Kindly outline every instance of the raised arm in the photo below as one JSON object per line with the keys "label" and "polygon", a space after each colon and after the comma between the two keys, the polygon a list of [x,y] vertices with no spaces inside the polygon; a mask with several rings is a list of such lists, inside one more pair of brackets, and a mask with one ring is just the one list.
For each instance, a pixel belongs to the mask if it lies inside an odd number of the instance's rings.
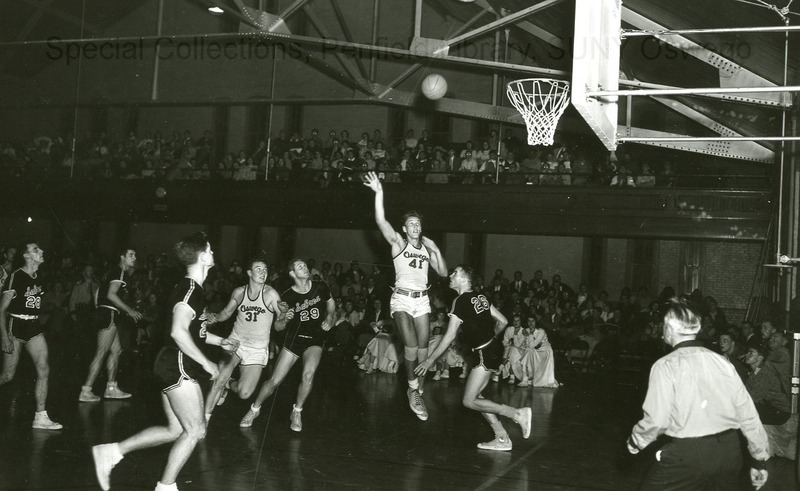
{"label": "raised arm", "polygon": [[400,246],[402,239],[398,233],[385,218],[384,201],[384,194],[381,182],[374,171],[366,174],[364,178],[364,185],[372,189],[375,194],[375,201],[374,205],[375,217],[378,227],[386,240],[393,246],[393,254],[397,253],[394,248]]}
{"label": "raised arm", "polygon": [[421,239],[422,244],[427,248],[431,255],[430,264],[438,275],[442,277],[447,277],[448,275],[446,263],[442,254],[435,242],[426,236],[422,236]]}

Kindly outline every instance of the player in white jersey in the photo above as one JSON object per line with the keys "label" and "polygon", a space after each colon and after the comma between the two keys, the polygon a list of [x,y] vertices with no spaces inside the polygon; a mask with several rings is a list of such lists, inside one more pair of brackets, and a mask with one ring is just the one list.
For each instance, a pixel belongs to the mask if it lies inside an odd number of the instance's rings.
{"label": "player in white jersey", "polygon": [[[243,399],[247,399],[254,393],[262,372],[268,361],[270,332],[275,314],[279,308],[280,297],[275,289],[265,284],[268,276],[267,261],[259,256],[249,260],[247,273],[249,280],[247,284],[234,290],[229,301],[223,310],[216,314],[209,314],[208,324],[225,321],[236,313],[233,329],[229,338],[239,341],[239,347],[230,357],[221,364],[219,377],[215,380],[207,398],[205,408],[206,418],[209,419],[215,406],[223,403],[229,389]],[[238,381],[230,378],[236,365],[240,365],[240,377]]]}
{"label": "player in white jersey", "polygon": [[374,172],[369,172],[364,179],[364,184],[375,192],[375,217],[377,225],[391,247],[396,277],[390,302],[390,310],[404,344],[404,352],[405,366],[409,388],[407,392],[410,407],[420,420],[427,420],[428,415],[422,397],[424,378],[418,378],[414,371],[418,361],[427,360],[430,334],[430,326],[429,315],[431,311],[428,293],[428,272],[430,266],[440,276],[447,276],[447,269],[445,261],[437,245],[430,239],[422,235],[421,216],[415,212],[408,212],[402,218],[402,234],[396,231],[385,218],[383,190],[381,182]]}

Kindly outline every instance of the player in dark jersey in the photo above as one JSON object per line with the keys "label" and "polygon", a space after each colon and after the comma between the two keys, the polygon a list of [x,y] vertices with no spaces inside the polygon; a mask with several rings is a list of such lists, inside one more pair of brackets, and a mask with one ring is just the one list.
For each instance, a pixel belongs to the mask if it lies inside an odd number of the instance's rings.
{"label": "player in dark jersey", "polygon": [[180,471],[190,456],[197,443],[204,438],[206,430],[203,395],[201,384],[218,377],[219,371],[217,364],[211,361],[206,354],[209,345],[219,346],[229,353],[239,348],[237,342],[208,333],[205,325],[206,315],[205,293],[202,286],[210,268],[214,266],[214,256],[205,234],[200,232],[185,238],[175,246],[178,258],[186,267],[187,275],[175,287],[172,300],[171,342],[163,348],[156,357],[153,372],[162,389],[162,403],[166,413],[167,425],[148,428],[120,442],[93,446],[93,454],[97,479],[102,489],[108,490],[111,470],[128,452],[174,442],[161,478],[155,490],[177,490],[176,480]]}
{"label": "player in dark jersey", "polygon": [[0,386],[13,379],[20,359],[20,352],[23,344],[30,355],[36,370],[35,394],[36,411],[32,427],[36,429],[57,430],[62,428],[61,424],[51,421],[46,410],[46,402],[48,391],[49,366],[48,359],[48,347],[39,318],[43,292],[43,283],[37,274],[38,268],[44,261],[44,253],[36,243],[30,242],[21,248],[24,265],[9,275],[0,298],[0,344],[4,353],[3,365],[0,374]]}
{"label": "player in dark jersey", "polygon": [[509,417],[521,427],[523,438],[527,439],[530,435],[532,420],[531,408],[516,408],[496,403],[480,396],[492,376],[501,366],[503,355],[503,345],[496,335],[503,331],[509,321],[482,295],[472,291],[473,269],[467,266],[461,265],[456,267],[450,278],[450,288],[457,292],[458,296],[453,302],[447,331],[435,351],[423,362],[416,367],[416,373],[423,376],[454,340],[459,329],[461,329],[462,339],[472,351],[471,371],[467,379],[463,401],[465,407],[481,412],[494,431],[495,439],[489,442],[477,444],[479,449],[499,451],[511,451],[512,442],[497,415]]}
{"label": "player in dark jersey", "polygon": [[135,322],[141,320],[142,314],[127,305],[124,300],[127,281],[135,266],[136,260],[136,251],[130,248],[124,248],[119,251],[119,262],[117,266],[106,272],[101,281],[96,300],[97,308],[95,312],[93,322],[97,332],[97,347],[95,355],[90,365],[88,374],[79,394],[79,402],[97,402],[101,398],[93,393],[93,386],[105,359],[108,378],[103,397],[107,399],[126,399],[132,396],[117,387],[116,375],[122,350],[119,331],[119,315],[126,314]]}
{"label": "player in dark jersey", "polygon": [[312,281],[308,267],[303,260],[295,259],[289,263],[289,274],[294,281],[294,285],[280,294],[281,301],[287,305],[286,312],[282,307],[275,323],[275,331],[283,331],[284,342],[271,377],[263,383],[254,402],[240,423],[240,427],[250,427],[255,419],[260,413],[261,405],[279,386],[297,360],[302,356],[303,362],[302,378],[290,418],[290,428],[297,432],[302,430],[301,412],[305,401],[312,389],[314,376],[320,361],[327,332],[331,329],[336,308],[335,302],[326,283],[319,281]]}

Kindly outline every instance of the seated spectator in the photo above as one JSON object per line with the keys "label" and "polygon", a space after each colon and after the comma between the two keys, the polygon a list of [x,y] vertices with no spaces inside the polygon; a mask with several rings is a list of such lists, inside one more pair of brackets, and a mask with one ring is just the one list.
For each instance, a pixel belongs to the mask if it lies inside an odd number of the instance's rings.
{"label": "seated spectator", "polygon": [[756,347],[750,347],[747,352],[745,359],[751,371],[745,385],[755,405],[768,436],[771,455],[796,459],[796,443],[797,415],[792,415],[789,395],[782,390],[777,372],[764,364],[766,358],[763,349]]}
{"label": "seated spectator", "polygon": [[554,373],[555,364],[554,361],[554,354],[546,332],[544,328],[537,325],[534,319],[528,318],[528,325],[527,353],[528,359],[527,365],[531,368],[532,373],[530,385],[536,387],[557,388],[561,385],[556,379]]}
{"label": "seated spectator", "polygon": [[656,184],[656,179],[651,169],[649,164],[643,163],[640,173],[636,176],[635,181],[635,186],[638,187],[645,187],[643,188],[654,187]]}
{"label": "seated spectator", "polygon": [[516,379],[520,380],[519,386],[526,387],[530,385],[530,368],[529,364],[530,358],[527,357],[527,349],[528,329],[522,325],[522,321],[520,315],[515,315],[511,325],[506,328],[503,338],[504,352],[504,359],[501,368],[502,378],[508,379],[509,383],[514,383]]}
{"label": "seated spectator", "polygon": [[746,350],[737,344],[733,335],[727,332],[719,335],[719,346],[720,352],[727,360],[733,364],[742,381],[746,381],[748,376],[748,370],[743,360]]}
{"label": "seated spectator", "polygon": [[[447,350],[434,364],[435,374],[433,380],[449,379],[451,368],[462,368],[462,374],[465,374],[464,365],[464,359],[457,350],[456,343],[451,343]],[[442,336],[447,327],[447,320],[445,312],[440,311],[436,313],[435,319],[431,321],[431,337],[429,343],[429,353],[432,353],[441,342]]]}
{"label": "seated spectator", "polygon": [[399,360],[397,353],[396,341],[393,336],[394,322],[389,316],[388,311],[382,307],[382,302],[376,299],[373,303],[372,309],[367,318],[368,325],[374,336],[366,345],[363,355],[358,361],[358,367],[368,373],[373,373],[375,369],[388,373],[397,373]]}

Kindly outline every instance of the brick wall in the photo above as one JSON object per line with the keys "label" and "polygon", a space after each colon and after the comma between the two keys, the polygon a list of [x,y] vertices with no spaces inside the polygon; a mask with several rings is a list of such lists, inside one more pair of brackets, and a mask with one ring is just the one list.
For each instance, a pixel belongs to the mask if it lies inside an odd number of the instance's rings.
{"label": "brick wall", "polygon": [[726,313],[729,322],[737,322],[742,319],[747,308],[753,283],[761,263],[762,243],[724,242],[707,242],[705,249],[701,287],[705,295],[713,296]]}

